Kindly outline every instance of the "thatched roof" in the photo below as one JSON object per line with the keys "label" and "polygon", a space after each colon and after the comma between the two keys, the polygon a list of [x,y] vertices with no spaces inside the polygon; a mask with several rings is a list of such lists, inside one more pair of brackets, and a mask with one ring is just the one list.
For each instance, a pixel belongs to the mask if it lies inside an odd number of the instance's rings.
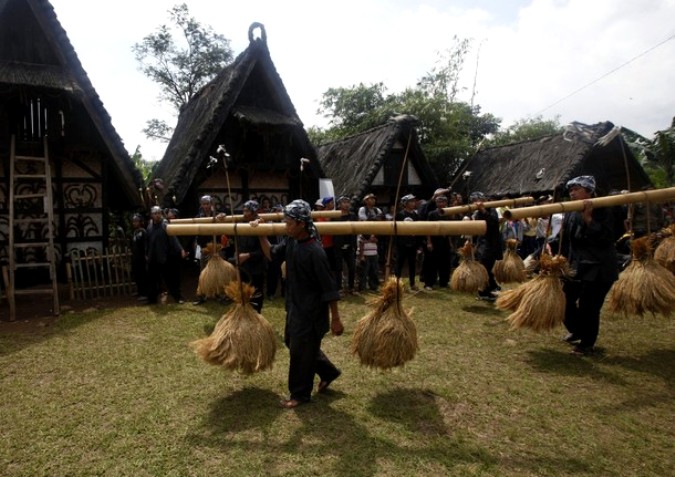
{"label": "thatched roof", "polygon": [[[218,144],[225,144],[229,152],[245,163],[255,161],[246,151],[246,140],[249,133],[261,133],[266,141],[273,136],[279,139],[280,156],[289,153],[287,148],[291,147],[298,157],[278,157],[274,159],[280,162],[272,165],[271,158],[263,163],[258,162],[254,167],[274,170],[297,169],[300,157],[310,158],[311,163],[308,167],[317,178],[322,174],[314,150],[270,56],[263,25],[254,22],[249,29],[249,46],[229,65],[190,99],[181,111],[176,127],[164,156],[153,173],[153,177],[162,179],[168,192],[176,204],[182,203],[189,190],[197,186],[204,177],[204,170],[211,156],[216,154]],[[261,28],[261,37],[253,38],[253,30]]]}
{"label": "thatched roof", "polygon": [[[360,199],[370,192],[378,193],[379,188],[388,188],[391,192],[388,196],[393,197],[398,181],[402,159],[405,155],[409,140],[411,145],[408,151],[407,161],[419,176],[422,184],[414,186],[408,183],[408,176],[404,173],[403,193],[412,192],[426,194],[437,187],[437,180],[432,171],[419,144],[415,127],[418,119],[409,115],[401,115],[392,118],[384,124],[361,133],[337,141],[322,145],[317,148],[321,166],[327,177],[332,179],[336,196],[343,195]],[[383,169],[388,162],[391,166],[391,173],[382,175]],[[377,178],[383,179],[383,183],[375,184]]]}
{"label": "thatched roof", "polygon": [[120,137],[112,125],[111,120],[80,62],[75,51],[58,19],[50,2],[46,0],[0,0],[0,86],[38,87],[65,93],[75,102],[81,103],[102,139],[112,159],[114,172],[120,177],[120,184],[131,204],[140,207],[142,203],[138,190],[143,184],[142,176],[131,160]]}
{"label": "thatched roof", "polygon": [[[552,193],[556,188],[562,188],[569,179],[581,175],[595,175],[599,194],[605,194],[612,190],[629,189],[626,175],[630,176],[630,190],[639,190],[652,184],[620,134],[615,134],[614,125],[609,122],[587,125],[575,122],[567,126],[563,133],[524,142],[486,149],[479,152],[462,165],[454,182],[454,189],[468,195],[471,191],[480,191],[490,196],[503,196],[540,195]],[[605,136],[610,141],[603,145],[598,141]]]}

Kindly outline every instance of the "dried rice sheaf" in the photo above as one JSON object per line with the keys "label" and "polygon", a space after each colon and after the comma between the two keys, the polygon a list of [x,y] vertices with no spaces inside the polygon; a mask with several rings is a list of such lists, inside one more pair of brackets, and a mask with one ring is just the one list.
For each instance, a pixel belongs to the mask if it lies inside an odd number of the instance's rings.
{"label": "dried rice sheaf", "polygon": [[395,367],[403,366],[406,362],[412,360],[419,349],[415,324],[409,315],[411,311],[407,312],[402,309],[401,299],[403,292],[403,286],[397,278],[391,277],[384,285],[380,296],[367,303],[374,309],[359,320],[354,331],[351,348],[353,354],[358,356],[362,365],[385,370]]}
{"label": "dried rice sheaf", "polygon": [[235,266],[224,260],[218,253],[210,254],[206,265],[200,273],[198,282],[197,293],[198,296],[213,297],[222,295],[224,288],[237,279],[237,272]]}
{"label": "dried rice sheaf", "polygon": [[527,328],[537,332],[549,331],[560,325],[564,320],[566,301],[560,278],[564,276],[572,276],[567,260],[562,256],[558,255],[554,257],[544,253],[540,259],[541,272],[535,278],[512,290],[502,291],[494,304],[498,309],[514,311],[506,319],[511,325],[511,329]]}
{"label": "dried rice sheaf", "polygon": [[518,241],[514,239],[508,239],[506,242],[506,248],[503,260],[497,260],[492,268],[492,272],[497,282],[502,283],[525,282],[527,278],[524,262],[517,253],[517,247]]}
{"label": "dried rice sheaf", "polygon": [[642,237],[631,242],[632,259],[629,265],[620,273],[619,277],[610,290],[608,301],[608,309],[613,312],[642,316],[646,313],[659,314],[669,317],[675,305],[675,275],[651,257],[651,249],[648,237]]}
{"label": "dried rice sheaf", "polygon": [[665,237],[656,248],[654,254],[654,258],[659,264],[663,266],[671,272],[675,274],[675,224],[673,224],[667,229],[665,229]]}
{"label": "dried rice sheaf", "polygon": [[243,374],[250,374],[271,368],[275,357],[277,341],[273,328],[265,318],[254,310],[250,304],[250,299],[256,289],[252,285],[232,281],[225,290],[226,294],[234,301],[234,305],[219,320],[210,336],[193,342],[189,345],[198,356],[209,364],[218,365],[232,371],[238,371]]}
{"label": "dried rice sheaf", "polygon": [[484,290],[489,281],[487,270],[482,264],[473,258],[473,248],[472,243],[468,242],[458,251],[462,258],[458,267],[453,271],[450,282],[451,289],[462,292],[473,293]]}

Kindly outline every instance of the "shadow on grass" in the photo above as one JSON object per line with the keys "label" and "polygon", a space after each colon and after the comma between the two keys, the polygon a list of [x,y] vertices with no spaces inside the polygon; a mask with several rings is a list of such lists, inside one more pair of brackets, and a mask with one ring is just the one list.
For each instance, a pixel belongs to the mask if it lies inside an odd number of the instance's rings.
{"label": "shadow on grass", "polygon": [[[416,446],[398,445],[390,439],[375,437],[369,427],[350,413],[334,408],[333,404],[344,398],[345,394],[334,389],[317,396],[312,403],[290,410],[284,410],[278,406],[279,395],[257,388],[247,388],[233,393],[214,402],[207,417],[186,439],[191,446],[205,446],[224,453],[235,446],[241,451],[284,455],[311,456],[316,464],[318,473],[348,477],[358,476],[373,476],[382,473],[381,462],[432,462],[449,470],[459,464],[470,464],[488,468],[497,464],[496,460],[480,447],[450,436],[433,397],[429,392],[410,390],[394,391],[376,396],[367,410],[378,418],[402,425],[424,438]],[[299,424],[288,430],[279,429],[279,421],[288,413],[293,413]],[[245,433],[252,430],[263,437],[244,438]],[[288,473],[289,464],[281,459],[278,464]],[[270,463],[269,474],[275,474],[274,463]]]}
{"label": "shadow on grass", "polygon": [[623,368],[630,371],[652,375],[663,380],[668,389],[661,392],[653,392],[641,391],[640,395],[632,399],[627,400],[621,403],[612,405],[606,412],[624,412],[622,410],[648,407],[666,403],[672,403],[672,392],[675,385],[675,370],[672,365],[675,361],[675,350],[669,349],[655,349],[639,357],[627,356],[612,356],[602,361],[603,365],[616,366]]}
{"label": "shadow on grass", "polygon": [[603,380],[616,385],[626,386],[628,383],[622,378],[614,374],[603,371],[597,365],[600,360],[604,363],[602,354],[583,357],[572,355],[568,350],[563,351],[547,348],[528,352],[529,356],[528,362],[540,372],[571,376],[588,377],[599,380]]}

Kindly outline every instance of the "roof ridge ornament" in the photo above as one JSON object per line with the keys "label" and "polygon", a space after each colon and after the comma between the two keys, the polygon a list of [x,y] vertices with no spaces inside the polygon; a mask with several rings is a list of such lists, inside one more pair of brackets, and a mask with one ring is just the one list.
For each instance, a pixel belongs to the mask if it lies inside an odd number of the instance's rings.
{"label": "roof ridge ornament", "polygon": [[[254,22],[249,26],[248,34],[249,42],[252,43],[256,40],[260,39],[265,45],[267,42],[267,37],[265,28],[263,24],[258,22]],[[254,38],[254,29],[260,29],[260,35],[258,38]]]}

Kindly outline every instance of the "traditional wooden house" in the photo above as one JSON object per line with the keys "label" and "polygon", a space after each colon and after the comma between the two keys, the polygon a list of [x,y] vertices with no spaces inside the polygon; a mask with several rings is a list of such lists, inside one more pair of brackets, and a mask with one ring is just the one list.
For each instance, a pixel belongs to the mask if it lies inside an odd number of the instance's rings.
{"label": "traditional wooden house", "polygon": [[[185,217],[197,212],[199,196],[206,194],[212,195],[221,210],[230,210],[230,200],[234,209],[239,209],[248,198],[267,196],[274,203],[284,204],[299,197],[308,198],[316,197],[318,193],[318,178],[323,176],[313,148],[270,56],[264,26],[255,22],[249,29],[249,47],[190,100],[181,111],[176,128],[164,156],[153,173],[153,180],[163,184],[155,199],[159,205],[179,208]],[[229,156],[226,170],[218,151],[221,144]],[[231,193],[228,197],[228,181]],[[259,30],[259,37],[253,36]]]}
{"label": "traditional wooden house", "polygon": [[[384,124],[361,133],[317,147],[319,160],[326,177],[332,179],[336,196],[344,195],[353,198],[358,204],[366,194],[371,193],[376,195],[379,207],[394,204],[398,186],[400,181],[399,197],[412,192],[420,198],[429,198],[438,185],[438,181],[427,161],[419,142],[415,127],[418,119],[409,115],[401,115],[392,118]],[[402,170],[405,158],[405,169]]]}
{"label": "traditional wooden house", "polygon": [[526,195],[539,196],[557,193],[557,197],[564,195],[564,186],[569,179],[581,175],[595,175],[598,195],[606,195],[613,191],[628,190],[635,191],[652,186],[649,178],[611,122],[604,122],[593,125],[574,123],[567,126],[563,133],[544,137],[519,143],[485,149],[466,161],[461,167],[454,181],[454,189],[466,196],[475,191],[480,191],[491,197],[517,197]]}
{"label": "traditional wooden house", "polygon": [[[0,163],[0,242],[2,259],[7,260],[10,235],[15,241],[17,263],[39,261],[44,253],[29,246],[32,240],[37,244],[52,238],[56,261],[60,264],[65,253],[73,249],[101,249],[107,244],[113,213],[134,211],[143,205],[139,189],[143,183],[141,174],[132,162],[105,109],[48,0],[0,0]],[[51,220],[45,223],[38,218],[46,213],[49,208]],[[45,158],[50,177],[44,178]],[[35,173],[35,180],[25,176]]]}

